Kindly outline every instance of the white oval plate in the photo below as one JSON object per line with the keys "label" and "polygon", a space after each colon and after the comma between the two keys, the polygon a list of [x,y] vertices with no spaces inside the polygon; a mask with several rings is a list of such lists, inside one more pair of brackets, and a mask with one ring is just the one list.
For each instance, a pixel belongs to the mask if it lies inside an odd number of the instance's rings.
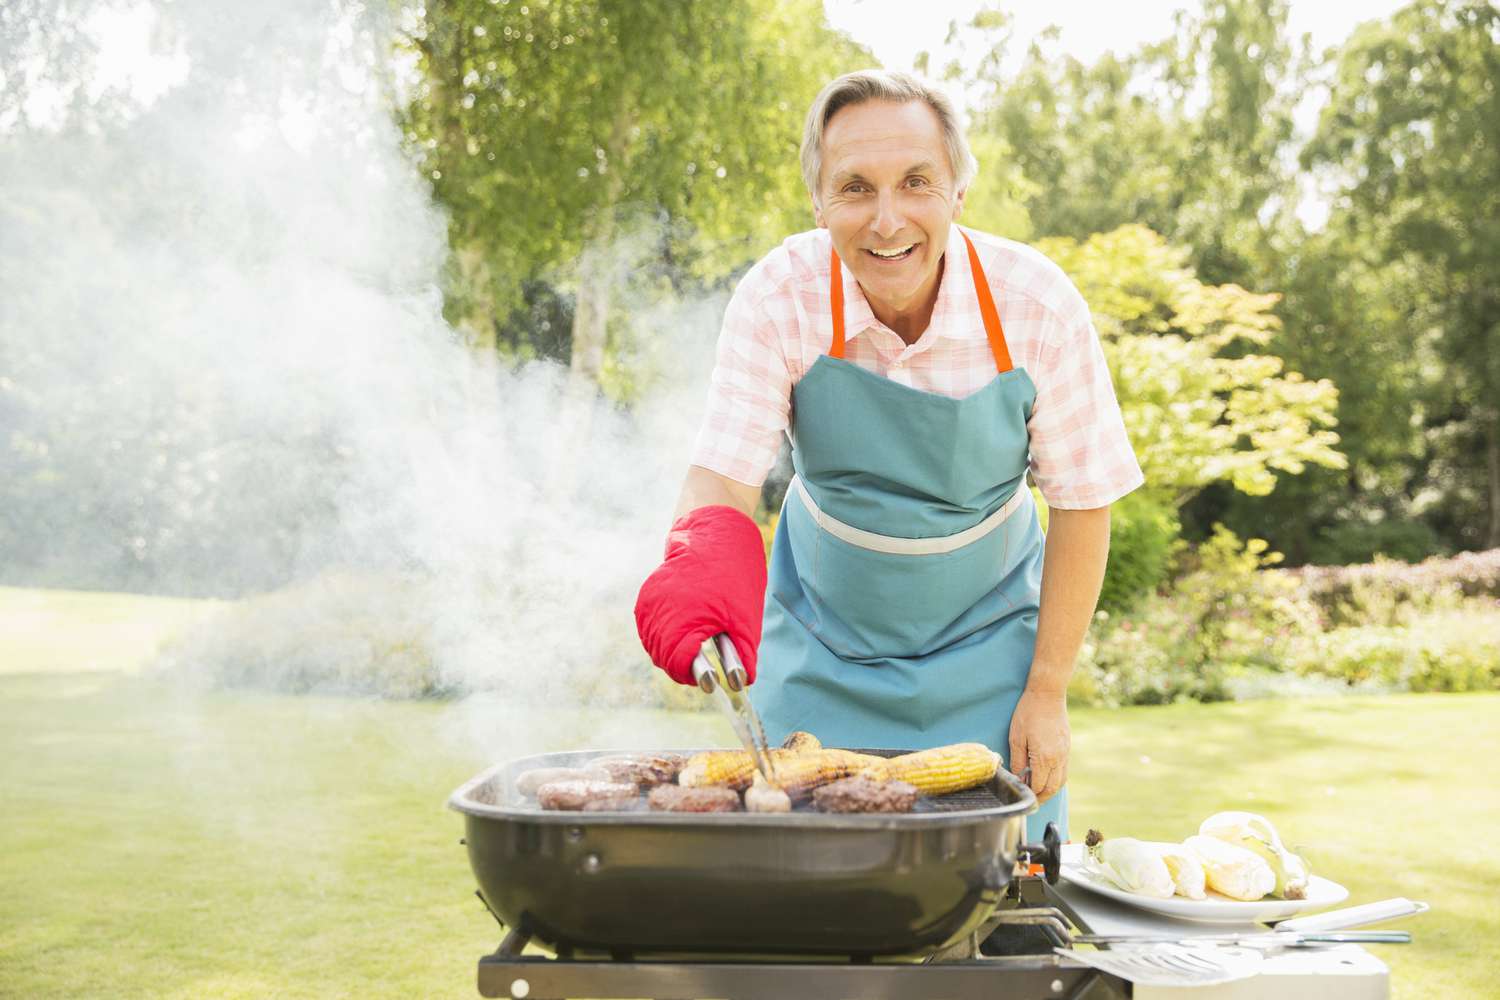
{"label": "white oval plate", "polygon": [[1084,848],[1080,843],[1063,846],[1061,877],[1069,882],[1129,905],[1176,918],[1212,923],[1251,923],[1278,920],[1340,903],[1348,897],[1348,890],[1339,884],[1316,875],[1311,877],[1306,898],[1301,900],[1267,899],[1251,902],[1231,899],[1210,890],[1206,899],[1196,900],[1181,896],[1162,899],[1127,892],[1083,866]]}

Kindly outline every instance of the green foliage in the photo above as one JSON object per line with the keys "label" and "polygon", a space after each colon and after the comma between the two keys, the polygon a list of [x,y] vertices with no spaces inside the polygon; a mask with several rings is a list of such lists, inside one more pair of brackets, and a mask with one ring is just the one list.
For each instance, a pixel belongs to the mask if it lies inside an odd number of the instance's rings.
{"label": "green foliage", "polygon": [[1107,569],[1098,606],[1111,614],[1126,611],[1148,594],[1153,593],[1166,581],[1173,547],[1179,528],[1174,511],[1143,490],[1136,490],[1112,505],[1110,546]]}
{"label": "green foliage", "polygon": [[[675,280],[715,281],[752,260],[787,234],[811,224],[796,154],[803,114],[815,91],[828,77],[869,61],[859,48],[827,27],[813,0],[681,4],[664,0],[577,0],[499,4],[478,0],[435,0],[409,15],[407,37],[423,81],[405,115],[409,140],[450,215],[454,260],[449,313],[478,343],[494,345],[493,327],[517,306],[523,281],[541,278],[592,293],[622,284],[642,265],[670,259]],[[645,226],[652,237],[623,260],[609,253],[614,241]]]}
{"label": "green foliage", "polygon": [[1330,228],[1382,261],[1419,275],[1410,285],[1413,307],[1401,320],[1402,344],[1429,351],[1439,368],[1430,384],[1426,419],[1433,464],[1427,474],[1442,481],[1441,495],[1461,547],[1500,546],[1500,361],[1500,97],[1495,82],[1500,76],[1500,8],[1475,0],[1424,0],[1408,5],[1386,21],[1365,24],[1338,55],[1330,101],[1324,109],[1316,136],[1303,153],[1303,165],[1318,169],[1345,194]]}
{"label": "green foliage", "polygon": [[1500,607],[1492,603],[1487,607],[1470,606],[1439,614],[1411,615],[1403,625],[1358,625],[1334,629],[1311,637],[1300,645],[1289,666],[1302,674],[1335,678],[1349,685],[1416,691],[1467,691],[1500,690]]}
{"label": "green foliage", "polygon": [[1078,242],[1064,237],[1040,241],[1041,248],[1067,271],[1091,305],[1111,368],[1118,398],[1149,489],[1179,507],[1209,483],[1225,482],[1244,493],[1260,496],[1274,490],[1278,471],[1297,474],[1311,464],[1337,468],[1345,464],[1331,429],[1338,392],[1327,380],[1309,381],[1267,353],[1230,354],[1236,347],[1264,347],[1280,322],[1270,311],[1276,296],[1252,293],[1234,285],[1204,286],[1186,265],[1186,253],[1143,226],[1125,226]]}
{"label": "green foliage", "polygon": [[1344,566],[1306,566],[1294,572],[1303,593],[1319,607],[1324,618],[1332,625],[1366,625],[1399,626],[1407,623],[1417,614],[1455,610],[1469,597],[1500,599],[1500,548],[1478,553],[1463,553],[1451,558],[1432,558],[1414,565],[1390,559],[1378,559],[1368,564]]}
{"label": "green foliage", "polygon": [[1316,613],[1297,595],[1297,582],[1285,573],[1266,571],[1281,560],[1261,539],[1242,541],[1219,525],[1212,538],[1193,551],[1180,542],[1176,549],[1178,577],[1170,593],[1150,595],[1123,615],[1100,614],[1094,631],[1080,658],[1071,695],[1086,702],[1108,704],[1154,704],[1186,699],[1213,701],[1231,698],[1233,680],[1252,670],[1278,670],[1291,639],[1316,623]]}

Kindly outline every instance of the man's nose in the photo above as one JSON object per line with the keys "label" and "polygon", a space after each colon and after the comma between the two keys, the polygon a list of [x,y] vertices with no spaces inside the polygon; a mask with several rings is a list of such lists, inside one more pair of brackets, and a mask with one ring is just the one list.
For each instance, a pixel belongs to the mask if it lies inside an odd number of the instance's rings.
{"label": "man's nose", "polygon": [[874,235],[881,238],[888,238],[897,234],[904,225],[904,216],[901,211],[899,198],[894,191],[879,192],[877,199],[877,213],[872,226]]}

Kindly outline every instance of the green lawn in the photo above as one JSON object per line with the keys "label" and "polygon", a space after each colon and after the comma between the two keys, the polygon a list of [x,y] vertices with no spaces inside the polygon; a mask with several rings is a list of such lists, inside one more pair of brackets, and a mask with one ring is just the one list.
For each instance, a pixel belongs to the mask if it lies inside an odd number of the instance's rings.
{"label": "green lawn", "polygon": [[[187,693],[123,669],[138,665],[160,635],[201,612],[190,603],[0,590],[0,623],[45,622],[44,635],[0,629],[0,859],[0,997],[473,996],[474,962],[498,941],[495,926],[473,895],[457,816],[441,808],[448,792],[494,757],[567,746],[718,741],[728,736],[713,717],[644,712],[573,716],[506,713],[498,704],[399,704],[336,698]],[[1320,872],[1349,886],[1354,903],[1400,894],[1432,902],[1433,912],[1406,922],[1418,942],[1384,948],[1397,998],[1492,996],[1500,927],[1500,867],[1491,838],[1500,826],[1500,788],[1489,764],[1500,757],[1500,696],[1429,695],[1076,712],[1072,792],[1075,835],[1093,824],[1112,834],[1178,839],[1211,811],[1243,807],[1267,813],[1314,859]]]}

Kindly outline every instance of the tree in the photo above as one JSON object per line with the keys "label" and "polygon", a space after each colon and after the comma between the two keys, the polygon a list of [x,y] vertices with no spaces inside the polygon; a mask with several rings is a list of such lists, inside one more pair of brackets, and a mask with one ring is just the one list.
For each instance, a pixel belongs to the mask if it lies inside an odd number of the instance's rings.
{"label": "tree", "polygon": [[1179,508],[1209,484],[1222,483],[1248,495],[1263,496],[1276,488],[1277,472],[1300,474],[1311,464],[1337,469],[1345,463],[1332,430],[1338,391],[1327,380],[1309,381],[1273,355],[1244,352],[1266,346],[1280,321],[1271,310],[1278,296],[1252,293],[1234,285],[1211,286],[1200,282],[1186,265],[1187,253],[1142,226],[1127,226],[1080,242],[1066,238],[1043,239],[1040,248],[1066,270],[1091,305],[1129,433],[1145,475],[1148,491]]}
{"label": "tree", "polygon": [[1414,354],[1426,348],[1442,368],[1423,419],[1433,462],[1426,487],[1442,494],[1456,533],[1467,546],[1500,547],[1500,94],[1500,12],[1491,3],[1424,0],[1404,8],[1387,21],[1362,25],[1339,56],[1331,97],[1302,163],[1329,171],[1342,187],[1334,223],[1352,239],[1376,248],[1386,264],[1414,275],[1417,294],[1402,322],[1403,341]]}
{"label": "tree", "polygon": [[810,224],[796,153],[803,114],[817,88],[831,76],[869,61],[848,39],[829,30],[813,0],[685,4],[660,0],[537,0],[532,3],[436,0],[410,15],[409,36],[424,78],[407,117],[440,199],[451,209],[457,272],[451,311],[479,342],[493,347],[496,327],[519,302],[523,282],[540,277],[564,280],[576,293],[567,358],[574,373],[596,382],[605,364],[611,291],[644,262],[667,259],[674,279],[720,277],[752,260],[785,234]]}

